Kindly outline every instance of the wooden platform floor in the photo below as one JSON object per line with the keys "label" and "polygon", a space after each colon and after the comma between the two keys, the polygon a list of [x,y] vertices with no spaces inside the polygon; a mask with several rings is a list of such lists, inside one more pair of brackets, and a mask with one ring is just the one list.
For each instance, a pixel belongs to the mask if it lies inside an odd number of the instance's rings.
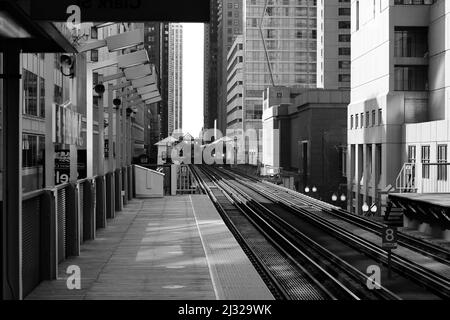
{"label": "wooden platform floor", "polygon": [[[42,282],[26,299],[132,299],[167,300],[260,299],[274,299],[269,291],[232,235],[226,227],[207,196],[194,195],[188,196],[166,197],[162,199],[132,200],[116,218],[108,222],[107,228],[99,231],[95,240],[83,244],[80,257],[71,258],[59,265],[59,276],[57,280]],[[72,265],[80,266],[81,272],[81,290],[69,290],[66,284],[68,277],[65,270]]]}

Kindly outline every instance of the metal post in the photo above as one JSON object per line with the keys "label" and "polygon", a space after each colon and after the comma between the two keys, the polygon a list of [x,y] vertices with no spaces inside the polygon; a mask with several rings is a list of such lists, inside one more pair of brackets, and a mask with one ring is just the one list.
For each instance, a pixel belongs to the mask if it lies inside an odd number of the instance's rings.
{"label": "metal post", "polygon": [[109,98],[108,94],[103,94],[102,97],[102,103],[98,105],[98,137],[97,164],[97,173],[99,176],[103,176],[105,172],[105,168],[104,145],[104,106],[109,104],[111,103],[108,98]]}
{"label": "metal post", "polygon": [[4,76],[3,85],[3,148],[2,152],[3,162],[3,203],[2,226],[2,257],[3,262],[2,266],[3,280],[2,297],[5,299],[22,299],[23,295],[22,290],[22,181],[22,134],[21,122],[22,112],[21,103],[20,56],[20,51],[16,48],[7,48],[3,53],[3,72]]}
{"label": "metal post", "polygon": [[108,172],[114,172],[115,168],[113,149],[114,139],[113,134],[114,122],[113,124],[114,118],[113,116],[114,108],[112,103],[113,99],[113,92],[109,85],[108,88],[108,105],[107,103],[108,111],[108,124],[109,122],[108,131],[108,140],[109,145],[108,156]]}
{"label": "metal post", "polygon": [[388,279],[391,279],[391,275],[392,277],[391,272],[391,249],[387,249],[388,255]]}
{"label": "metal post", "polygon": [[93,167],[94,163],[93,137],[93,68],[91,63],[87,63],[86,82],[86,140],[87,144],[86,149],[86,170],[87,168],[86,176],[89,178],[93,177],[94,173]]}

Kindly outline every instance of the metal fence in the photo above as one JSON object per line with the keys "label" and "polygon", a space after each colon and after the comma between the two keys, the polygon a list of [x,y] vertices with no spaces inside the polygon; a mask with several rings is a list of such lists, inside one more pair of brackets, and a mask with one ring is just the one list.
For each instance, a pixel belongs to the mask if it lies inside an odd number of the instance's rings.
{"label": "metal fence", "polygon": [[[41,281],[46,280],[56,279],[58,272],[58,265],[70,256],[78,256],[83,242],[95,239],[97,229],[106,227],[107,219],[115,218],[115,212],[122,209],[122,204],[133,198],[133,168],[129,166],[107,174],[103,176],[98,176],[60,185],[53,188],[40,190],[24,194],[22,206],[22,267],[23,289],[24,296],[30,293]],[[121,196],[123,191],[125,196]]]}
{"label": "metal fence", "polygon": [[178,165],[177,168],[177,194],[194,194],[199,193],[199,185],[196,178],[192,172],[190,166],[188,165]]}
{"label": "metal fence", "polygon": [[450,193],[450,163],[405,163],[401,171],[396,180],[396,189],[400,192],[436,193]]}

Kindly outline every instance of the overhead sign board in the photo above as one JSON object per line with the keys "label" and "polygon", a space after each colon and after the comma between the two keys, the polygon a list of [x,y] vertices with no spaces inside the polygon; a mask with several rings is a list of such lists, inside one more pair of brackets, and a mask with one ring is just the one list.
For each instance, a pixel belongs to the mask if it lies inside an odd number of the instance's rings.
{"label": "overhead sign board", "polygon": [[64,22],[68,20],[67,8],[72,5],[78,5],[81,11],[81,22],[102,22],[106,21],[117,22],[127,21],[134,22],[159,21],[170,22],[199,22],[208,23],[210,20],[210,0],[197,0],[193,1],[179,0],[86,0],[40,0],[38,1],[31,1],[31,19],[36,20],[55,21]]}

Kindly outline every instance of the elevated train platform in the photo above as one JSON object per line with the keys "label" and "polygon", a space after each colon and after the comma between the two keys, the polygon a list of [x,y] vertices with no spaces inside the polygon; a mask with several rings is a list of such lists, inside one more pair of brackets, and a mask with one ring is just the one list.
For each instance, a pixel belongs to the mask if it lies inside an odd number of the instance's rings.
{"label": "elevated train platform", "polygon": [[444,241],[441,241],[444,245],[450,241],[450,193],[394,193],[389,195],[389,199],[395,207],[403,209],[404,228],[411,231],[417,230],[424,235],[429,235],[430,237],[439,238]]}
{"label": "elevated train platform", "polygon": [[[44,281],[25,298],[30,300],[63,299],[139,299],[160,300],[177,299],[190,300],[211,299],[258,300],[273,300],[273,296],[219,215],[209,198],[204,195],[185,195],[155,199],[134,199],[128,203],[115,219],[108,221],[108,226],[98,232],[95,240],[85,242],[81,247],[80,256],[67,259],[59,265],[58,280]],[[81,267],[81,290],[68,290],[66,269],[73,265]]]}

